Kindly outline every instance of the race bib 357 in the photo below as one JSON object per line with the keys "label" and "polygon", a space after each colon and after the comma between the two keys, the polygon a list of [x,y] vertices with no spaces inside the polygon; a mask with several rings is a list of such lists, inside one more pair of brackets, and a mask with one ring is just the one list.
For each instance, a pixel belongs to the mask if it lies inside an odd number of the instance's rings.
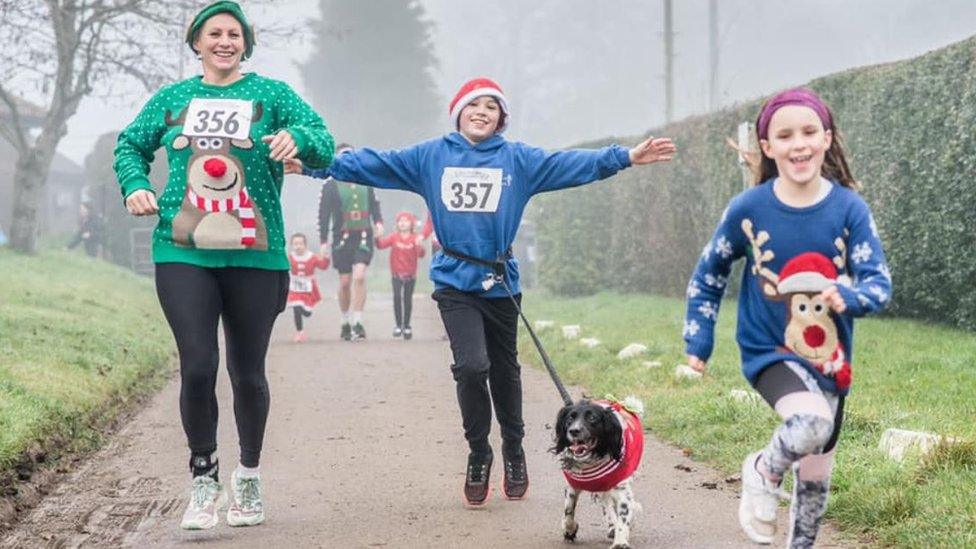
{"label": "race bib 357", "polygon": [[492,213],[497,211],[502,189],[502,168],[469,168],[447,167],[443,171],[441,186],[441,198],[448,211],[457,212]]}

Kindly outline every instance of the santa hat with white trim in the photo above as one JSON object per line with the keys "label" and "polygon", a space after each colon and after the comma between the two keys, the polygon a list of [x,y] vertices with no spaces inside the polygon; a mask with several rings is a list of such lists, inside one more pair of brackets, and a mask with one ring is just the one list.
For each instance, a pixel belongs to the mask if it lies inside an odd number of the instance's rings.
{"label": "santa hat with white trim", "polygon": [[833,263],[828,258],[821,254],[813,252],[807,252],[790,259],[784,266],[780,274],[780,279],[776,289],[780,294],[801,293],[818,293],[835,284],[837,279],[837,271]]}
{"label": "santa hat with white trim", "polygon": [[493,97],[498,102],[502,112],[496,132],[500,133],[504,132],[508,125],[509,111],[507,101],[503,92],[498,84],[489,78],[480,77],[467,81],[460,89],[450,103],[449,110],[451,121],[455,130],[459,129],[459,117],[463,108],[479,97],[486,96]]}

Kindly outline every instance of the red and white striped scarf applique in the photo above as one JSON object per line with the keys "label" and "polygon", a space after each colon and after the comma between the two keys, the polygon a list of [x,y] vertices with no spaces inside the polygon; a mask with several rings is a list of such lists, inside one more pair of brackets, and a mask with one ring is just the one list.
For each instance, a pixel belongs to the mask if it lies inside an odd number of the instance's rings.
{"label": "red and white striped scarf applique", "polygon": [[254,246],[256,239],[256,222],[252,202],[244,186],[236,197],[220,200],[205,199],[196,194],[193,190],[188,188],[187,193],[188,198],[199,210],[210,213],[237,211],[240,223],[242,227],[241,244],[246,247]]}

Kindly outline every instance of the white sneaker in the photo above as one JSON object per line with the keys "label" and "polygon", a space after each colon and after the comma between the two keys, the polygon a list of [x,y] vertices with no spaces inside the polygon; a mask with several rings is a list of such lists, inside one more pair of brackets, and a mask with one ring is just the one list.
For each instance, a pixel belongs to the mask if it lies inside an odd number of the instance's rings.
{"label": "white sneaker", "polygon": [[227,523],[231,526],[252,526],[260,524],[265,520],[261,495],[261,484],[259,476],[240,476],[236,468],[233,473],[231,482],[233,494],[233,499],[227,513]]}
{"label": "white sneaker", "polygon": [[192,480],[190,498],[181,522],[181,528],[188,530],[212,529],[218,522],[218,511],[227,504],[227,495],[220,484],[209,476],[197,476]]}
{"label": "white sneaker", "polygon": [[776,518],[779,497],[777,487],[770,484],[756,468],[756,462],[761,452],[754,452],[745,458],[742,467],[742,489],[739,508],[739,521],[742,528],[749,538],[753,541],[760,544],[771,544],[777,529]]}

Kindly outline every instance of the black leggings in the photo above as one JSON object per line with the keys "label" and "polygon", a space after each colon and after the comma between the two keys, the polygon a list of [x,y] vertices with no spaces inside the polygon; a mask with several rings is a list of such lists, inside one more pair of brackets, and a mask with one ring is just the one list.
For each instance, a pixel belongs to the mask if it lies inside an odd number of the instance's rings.
{"label": "black leggings", "polygon": [[259,463],[270,399],[265,372],[265,358],[275,318],[284,309],[289,285],[289,272],[249,268],[205,268],[183,263],[161,263],[156,265],[156,286],[161,306],[175,337],[180,359],[181,386],[180,407],[183,425],[192,455],[212,454],[217,446],[218,406],[215,391],[219,362],[217,331],[218,319],[223,321],[227,361],[234,397],[234,409],[240,445],[240,463],[247,467],[256,467]]}
{"label": "black leggings", "polygon": [[412,308],[412,300],[416,282],[416,278],[408,278],[404,279],[394,276],[392,279],[392,283],[394,302],[394,310],[396,325],[403,328],[410,327],[410,323]]}
{"label": "black leggings", "polygon": [[[777,401],[788,394],[799,392],[806,392],[811,391],[801,378],[785,363],[779,362],[768,367],[761,372],[756,382],[755,388],[769,405],[774,408]],[[820,453],[828,453],[834,448],[839,437],[843,421],[844,409],[844,396],[839,396],[836,413],[834,420],[834,429],[829,440]]]}
{"label": "black leggings", "polygon": [[433,296],[438,305],[450,342],[454,363],[451,368],[455,380],[465,435],[471,451],[477,453],[491,453],[488,439],[491,426],[492,404],[501,428],[504,455],[511,458],[521,454],[521,443],[524,436],[524,425],[522,417],[522,391],[517,351],[518,312],[510,298],[487,298],[455,290],[436,290]]}
{"label": "black leggings", "polygon": [[303,330],[303,318],[307,318],[311,316],[312,312],[307,310],[301,306],[293,306],[294,316],[294,320],[296,328],[299,332]]}

